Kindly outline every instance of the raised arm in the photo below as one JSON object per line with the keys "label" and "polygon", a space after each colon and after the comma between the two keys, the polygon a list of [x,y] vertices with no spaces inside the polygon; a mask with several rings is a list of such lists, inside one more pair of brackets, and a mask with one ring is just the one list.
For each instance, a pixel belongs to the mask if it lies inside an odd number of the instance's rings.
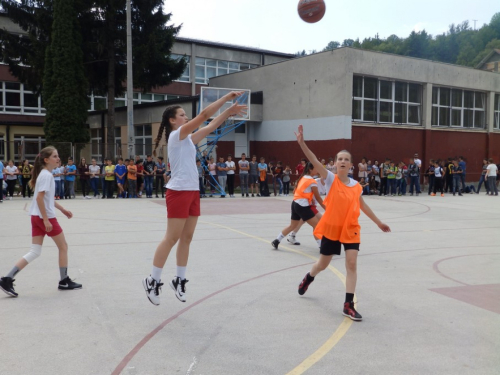
{"label": "raised arm", "polygon": [[298,142],[307,159],[313,164],[315,168],[323,179],[326,179],[328,172],[326,168],[320,162],[315,155],[307,146],[304,139],[303,132],[303,125],[299,125],[298,129],[298,133],[295,133]]}
{"label": "raised arm", "polygon": [[[208,106],[203,110],[194,118],[181,127],[180,136],[181,140],[186,138],[190,134],[197,129],[201,127],[203,123],[209,120],[223,105],[229,101],[241,96],[244,92],[239,92],[233,91],[224,96]],[[217,127],[230,116],[229,115],[221,121]],[[197,142],[193,141],[195,144],[205,137],[201,137]],[[206,129],[206,127],[199,129],[201,130]],[[214,119],[211,123],[212,123],[216,120]],[[225,113],[226,111],[222,112]]]}

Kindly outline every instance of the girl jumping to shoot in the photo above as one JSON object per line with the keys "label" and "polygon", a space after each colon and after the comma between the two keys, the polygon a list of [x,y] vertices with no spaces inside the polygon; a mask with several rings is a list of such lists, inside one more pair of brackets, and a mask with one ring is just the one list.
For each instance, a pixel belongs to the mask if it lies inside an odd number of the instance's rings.
{"label": "girl jumping to shoot", "polygon": [[160,305],[161,276],[162,270],[172,248],[178,241],[177,252],[177,269],[176,276],[169,283],[180,302],[186,302],[186,269],[189,253],[189,248],[200,213],[200,197],[198,171],[196,165],[196,149],[195,145],[216,129],[231,116],[246,114],[247,107],[236,102],[211,121],[209,125],[201,127],[204,122],[208,120],[226,103],[233,100],[242,95],[242,92],[231,92],[208,106],[197,116],[190,121],[183,108],[177,105],[167,107],[163,113],[161,125],[155,145],[155,153],[164,131],[168,147],[168,155],[171,171],[171,178],[167,185],[166,203],[167,207],[167,228],[165,236],[158,246],[154,257],[152,272],[150,276],[143,279],[143,285],[150,302],[156,305]]}
{"label": "girl jumping to shoot", "polygon": [[324,168],[310,149],[305,144],[302,124],[298,129],[297,140],[306,157],[313,162],[315,168],[326,182],[328,194],[324,201],[326,210],[314,231],[314,235],[321,239],[320,252],[320,258],[312,267],[311,271],[306,274],[299,286],[298,293],[302,296],[319,273],[327,268],[333,256],[341,254],[341,245],[344,245],[346,272],[346,296],[342,314],[356,321],[362,320],[362,316],[355,310],[353,301],[357,278],[357,259],[360,243],[360,226],[358,222],[359,215],[361,210],[384,232],[390,232],[389,226],[381,222],[362,198],[362,189],[358,182],[347,176],[353,164],[352,155],[345,150],[339,152],[336,156],[335,164],[337,168],[336,175]]}
{"label": "girl jumping to shoot", "polygon": [[14,276],[34,260],[41,255],[42,246],[45,234],[51,237],[58,247],[59,253],[59,259],[60,279],[58,289],[65,290],[79,289],[83,286],[74,282],[67,276],[68,258],[68,246],[66,242],[64,234],[56,218],[55,212],[55,208],[59,209],[69,220],[73,216],[71,212],[66,210],[54,200],[55,192],[55,182],[52,174],[52,170],[57,167],[60,160],[57,151],[54,147],[50,146],[41,150],[40,154],[35,159],[32,177],[29,183],[34,190],[34,196],[29,213],[31,215],[32,237],[32,245],[29,253],[19,260],[11,271],[4,277],[0,278],[0,288],[6,293],[14,297],[18,296],[13,287]]}

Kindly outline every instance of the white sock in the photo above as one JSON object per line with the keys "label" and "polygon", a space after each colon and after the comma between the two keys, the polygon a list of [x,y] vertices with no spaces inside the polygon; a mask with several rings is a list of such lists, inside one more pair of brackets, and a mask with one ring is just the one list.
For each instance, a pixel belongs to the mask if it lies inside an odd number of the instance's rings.
{"label": "white sock", "polygon": [[296,236],[296,232],[294,231],[293,230],[290,234],[291,237],[295,237]]}
{"label": "white sock", "polygon": [[161,279],[162,268],[160,268],[153,266],[151,276],[154,280],[155,279],[158,283]]}
{"label": "white sock", "polygon": [[321,241],[322,240],[318,239],[316,241],[319,247],[321,247]]}
{"label": "white sock", "polygon": [[280,232],[280,233],[277,237],[277,239],[280,243],[281,241],[285,236]]}
{"label": "white sock", "polygon": [[183,266],[177,266],[176,269],[176,276],[180,278],[181,280],[185,280],[186,270],[187,267],[186,266],[182,267]]}

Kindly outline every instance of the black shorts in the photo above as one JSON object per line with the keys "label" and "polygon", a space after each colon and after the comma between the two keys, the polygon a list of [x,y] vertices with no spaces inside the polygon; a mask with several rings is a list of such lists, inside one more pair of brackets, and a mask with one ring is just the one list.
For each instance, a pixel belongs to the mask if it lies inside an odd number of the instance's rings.
{"label": "black shorts", "polygon": [[321,241],[320,250],[320,254],[327,256],[334,255],[341,255],[341,245],[345,246],[344,247],[344,251],[351,250],[355,250],[359,251],[360,243],[342,243],[338,241],[331,240],[325,237],[323,237]]}
{"label": "black shorts", "polygon": [[259,182],[259,175],[249,175],[249,179],[248,183],[251,184],[258,184]]}
{"label": "black shorts", "polygon": [[307,221],[311,219],[315,216],[315,214],[311,208],[310,206],[304,207],[293,201],[291,205],[291,220],[299,221],[301,218],[303,221]]}

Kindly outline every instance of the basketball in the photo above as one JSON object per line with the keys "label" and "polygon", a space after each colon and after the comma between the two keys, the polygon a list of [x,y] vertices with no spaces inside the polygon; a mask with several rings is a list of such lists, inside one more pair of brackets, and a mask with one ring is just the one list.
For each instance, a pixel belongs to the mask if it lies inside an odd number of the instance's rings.
{"label": "basketball", "polygon": [[326,6],[323,0],[300,0],[298,4],[298,13],[301,19],[308,23],[315,23],[321,20],[324,15],[326,10]]}

